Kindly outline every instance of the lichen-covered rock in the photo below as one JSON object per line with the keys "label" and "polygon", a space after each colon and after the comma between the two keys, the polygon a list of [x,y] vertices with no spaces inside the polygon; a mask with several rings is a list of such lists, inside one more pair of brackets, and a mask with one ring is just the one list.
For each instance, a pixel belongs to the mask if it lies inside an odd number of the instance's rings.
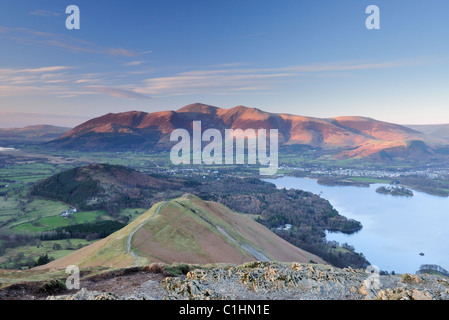
{"label": "lichen-covered rock", "polygon": [[381,300],[434,300],[431,294],[430,293],[421,291],[416,289],[410,290],[409,290],[402,288],[388,289],[390,288],[380,291],[378,294],[378,299]]}
{"label": "lichen-covered rock", "polygon": [[71,295],[61,296],[57,297],[53,296],[48,297],[47,300],[119,300],[119,297],[117,295],[110,293],[91,291],[85,290],[87,289],[82,288],[78,293]]}
{"label": "lichen-covered rock", "polygon": [[412,300],[449,299],[449,282],[447,278],[433,275],[385,275],[373,274],[363,269],[357,269],[347,268],[341,269],[327,265],[269,262],[252,262],[237,266],[225,265],[191,270],[185,276],[173,277],[166,277],[158,282],[152,281],[135,288],[134,294],[130,296],[118,293],[101,293],[82,290],[75,295],[60,297],[64,299],[90,300],[111,299],[162,299],[223,300],[365,300],[369,299],[390,300]]}
{"label": "lichen-covered rock", "polygon": [[420,282],[420,278],[416,275],[411,275],[407,273],[406,273],[402,275],[402,281],[405,283],[414,283],[416,284]]}

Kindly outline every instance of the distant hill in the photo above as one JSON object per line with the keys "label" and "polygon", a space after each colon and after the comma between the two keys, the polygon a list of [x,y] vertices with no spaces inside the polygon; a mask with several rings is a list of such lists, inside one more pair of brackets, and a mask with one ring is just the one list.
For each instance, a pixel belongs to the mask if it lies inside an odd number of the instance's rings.
{"label": "distant hill", "polygon": [[49,141],[55,139],[59,137],[63,134],[71,130],[71,128],[62,127],[47,125],[37,125],[33,126],[29,126],[22,128],[0,128],[0,144],[4,144],[25,143],[40,143]]}
{"label": "distant hill", "polygon": [[132,207],[149,207],[155,202],[163,198],[163,194],[171,189],[179,190],[183,182],[176,179],[160,179],[122,166],[105,164],[92,164],[86,166],[74,168],[60,173],[38,182],[34,184],[31,190],[32,195],[39,196],[64,202],[72,205],[82,210],[103,209],[111,211],[117,211],[121,208]]}
{"label": "distant hill", "polygon": [[449,124],[438,124],[436,125],[407,125],[407,127],[433,137],[446,140],[449,141]]}
{"label": "distant hill", "polygon": [[320,258],[290,244],[250,218],[234,212],[225,206],[215,202],[205,201],[195,196],[187,194],[171,201],[158,203],[137,219],[122,229],[93,244],[39,268],[44,269],[74,265],[81,267],[103,266],[108,267],[128,267],[136,265],[146,265],[150,263],[171,263],[175,262],[200,264],[215,263],[229,263],[238,264],[250,261],[260,261],[309,262],[326,263]]}
{"label": "distant hill", "polygon": [[384,158],[389,156],[406,155],[409,159],[433,156],[449,150],[449,142],[423,133],[407,127],[364,117],[341,117],[324,119],[287,114],[270,113],[254,108],[239,106],[227,109],[196,103],[182,108],[176,111],[166,111],[150,113],[135,111],[114,114],[112,113],[87,121],[47,144],[55,147],[89,151],[96,150],[168,150],[174,143],[169,141],[170,134],[174,129],[181,128],[191,131],[192,121],[202,121],[202,129],[216,128],[222,132],[226,129],[279,129],[279,142],[281,146],[306,146],[328,152],[341,159],[356,158]]}

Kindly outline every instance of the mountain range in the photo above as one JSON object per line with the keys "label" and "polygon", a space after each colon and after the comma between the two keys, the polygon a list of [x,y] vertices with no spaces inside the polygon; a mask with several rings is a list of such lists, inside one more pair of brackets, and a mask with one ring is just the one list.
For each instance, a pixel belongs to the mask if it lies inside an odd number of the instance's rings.
{"label": "mountain range", "polygon": [[438,157],[449,153],[449,141],[443,137],[424,133],[411,127],[380,121],[368,117],[349,116],[330,118],[319,118],[266,112],[259,109],[240,106],[229,109],[225,109],[199,103],[195,103],[184,107],[176,111],[165,111],[149,113],[137,111],[132,111],[114,114],[110,113],[90,120],[65,133],[58,138],[47,143],[48,146],[86,151],[118,151],[131,150],[136,151],[167,150],[175,144],[169,140],[172,130],[183,128],[191,132],[193,121],[201,121],[203,130],[214,128],[222,132],[226,129],[278,129],[280,147],[298,146],[322,151],[340,159],[400,157],[415,158]]}
{"label": "mountain range", "polygon": [[47,125],[34,125],[21,128],[0,128],[0,140],[3,147],[7,144],[16,143],[36,143],[36,144],[45,142],[59,138],[63,134],[71,130],[71,128],[62,127]]}
{"label": "mountain range", "polygon": [[412,129],[437,138],[442,139],[449,140],[449,124],[437,124],[433,125],[407,125],[407,127]]}

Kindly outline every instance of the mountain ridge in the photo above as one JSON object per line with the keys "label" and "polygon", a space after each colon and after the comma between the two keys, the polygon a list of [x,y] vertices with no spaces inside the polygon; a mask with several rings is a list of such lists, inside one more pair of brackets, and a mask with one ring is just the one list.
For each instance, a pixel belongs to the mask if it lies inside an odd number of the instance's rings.
{"label": "mountain ridge", "polygon": [[437,138],[447,140],[449,141],[449,124],[433,124],[429,125],[404,125],[407,127],[423,133],[427,135],[433,136]]}
{"label": "mountain ridge", "polygon": [[[162,111],[150,113],[139,111],[132,111],[120,113],[110,113],[90,120],[74,128],[60,137],[48,143],[51,146],[63,148],[85,150],[166,150],[175,144],[169,140],[171,131],[180,128],[192,131],[192,121],[201,121],[203,130],[211,128],[218,129],[221,133],[226,129],[278,129],[280,146],[299,145],[304,145],[323,150],[336,152],[335,158],[353,158],[376,157],[382,152],[389,152],[399,154],[406,152],[409,156],[415,154],[422,157],[428,155],[437,156],[441,153],[439,149],[449,150],[449,141],[429,135],[405,126],[381,121],[366,117],[352,116],[329,118],[318,118],[295,115],[266,112],[259,109],[242,106],[226,109],[199,103],[195,103],[181,108],[176,111]],[[416,144],[414,141],[422,142],[425,146]]]}
{"label": "mountain ridge", "polygon": [[195,264],[220,263],[241,263],[262,260],[268,261],[301,262],[327,263],[318,257],[292,245],[252,219],[236,213],[223,205],[212,201],[205,201],[194,195],[186,194],[184,196],[155,204],[152,208],[122,229],[101,240],[45,265],[34,269],[39,270],[63,267],[74,264],[80,267],[132,267],[136,265],[144,266],[153,263],[191,263]]}
{"label": "mountain ridge", "polygon": [[71,130],[71,128],[48,125],[42,124],[44,125],[33,125],[20,128],[0,128],[0,141],[5,142],[10,144],[27,142],[28,143],[41,143],[45,142],[50,141],[59,137],[67,132]]}

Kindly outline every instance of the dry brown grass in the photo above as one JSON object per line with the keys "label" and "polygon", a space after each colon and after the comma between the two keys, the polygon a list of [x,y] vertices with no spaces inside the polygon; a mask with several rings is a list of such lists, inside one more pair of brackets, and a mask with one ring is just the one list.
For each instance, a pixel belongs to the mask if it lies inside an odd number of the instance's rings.
{"label": "dry brown grass", "polygon": [[[160,203],[144,214],[129,225],[110,236],[60,259],[54,261],[47,265],[36,268],[40,270],[71,265],[76,265],[80,267],[134,267],[136,262],[141,266],[156,263],[169,264],[173,263],[202,264],[221,263],[240,264],[256,260],[245,247],[249,247],[276,261],[285,262],[303,262],[308,263],[312,260],[318,263],[325,263],[322,259],[296,247],[274,234],[270,230],[248,217],[234,212],[223,205],[213,202],[206,202],[197,197],[190,195],[187,199],[183,197],[170,201],[160,209],[158,216],[154,215]],[[139,256],[138,260],[126,251],[126,241],[128,237],[138,226],[142,227],[135,232],[131,242],[133,252]],[[220,232],[218,228],[226,231],[227,235]]]}

